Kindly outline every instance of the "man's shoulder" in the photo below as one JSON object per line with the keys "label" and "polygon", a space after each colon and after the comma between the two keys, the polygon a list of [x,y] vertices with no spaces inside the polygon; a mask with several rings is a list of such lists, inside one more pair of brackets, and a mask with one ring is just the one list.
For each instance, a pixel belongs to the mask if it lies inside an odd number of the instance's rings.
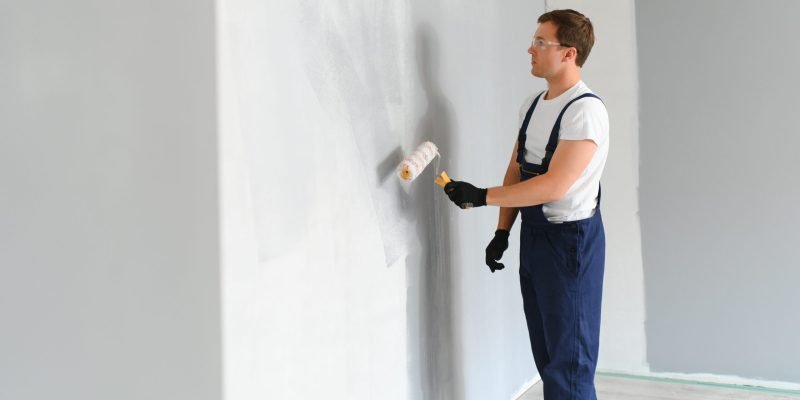
{"label": "man's shoulder", "polygon": [[595,113],[601,113],[608,114],[602,97],[592,91],[585,83],[581,82],[579,87],[573,95],[570,101],[577,99],[582,96],[584,97],[572,102],[567,111],[573,114],[584,112]]}
{"label": "man's shoulder", "polygon": [[590,94],[602,100],[601,96],[595,93],[585,82],[581,81],[578,84],[577,90],[575,92],[572,97],[573,99],[583,95]]}

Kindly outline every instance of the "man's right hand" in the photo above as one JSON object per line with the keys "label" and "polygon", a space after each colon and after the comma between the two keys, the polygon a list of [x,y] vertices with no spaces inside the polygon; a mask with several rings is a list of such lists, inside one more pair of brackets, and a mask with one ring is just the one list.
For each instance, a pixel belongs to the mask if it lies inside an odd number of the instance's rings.
{"label": "man's right hand", "polygon": [[498,262],[501,258],[504,252],[508,247],[509,230],[499,229],[495,232],[494,238],[490,242],[486,249],[486,263],[493,273],[497,270],[501,270],[505,267],[503,264]]}

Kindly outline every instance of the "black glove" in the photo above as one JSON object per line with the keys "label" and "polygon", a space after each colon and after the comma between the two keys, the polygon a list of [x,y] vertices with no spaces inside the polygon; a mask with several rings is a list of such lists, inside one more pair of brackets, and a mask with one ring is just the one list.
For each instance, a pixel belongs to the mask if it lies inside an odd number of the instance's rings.
{"label": "black glove", "polygon": [[504,269],[504,264],[498,262],[501,258],[504,252],[508,247],[509,230],[497,229],[494,237],[490,242],[486,249],[486,263],[494,274],[495,270],[500,270]]}
{"label": "black glove", "polygon": [[456,181],[452,181],[444,186],[444,190],[450,200],[454,202],[458,206],[463,209],[475,207],[486,206],[486,201],[487,189],[478,188],[466,182]]}

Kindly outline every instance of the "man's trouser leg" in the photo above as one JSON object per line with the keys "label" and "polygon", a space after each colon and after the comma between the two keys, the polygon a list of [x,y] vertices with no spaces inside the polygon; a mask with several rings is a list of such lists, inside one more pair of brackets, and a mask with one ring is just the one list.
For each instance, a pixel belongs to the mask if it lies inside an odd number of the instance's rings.
{"label": "man's trouser leg", "polygon": [[599,212],[589,219],[554,227],[537,228],[523,226],[521,237],[521,257],[520,276],[524,307],[535,363],[543,382],[545,400],[596,400],[594,377],[599,347],[600,312],[605,252],[605,237]]}

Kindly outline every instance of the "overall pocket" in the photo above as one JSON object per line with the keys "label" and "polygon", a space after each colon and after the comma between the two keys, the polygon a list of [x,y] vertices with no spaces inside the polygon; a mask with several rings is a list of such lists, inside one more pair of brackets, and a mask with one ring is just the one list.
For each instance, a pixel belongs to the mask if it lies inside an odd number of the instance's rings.
{"label": "overall pocket", "polygon": [[583,231],[580,224],[573,222],[568,222],[556,227],[548,229],[544,236],[551,250],[560,269],[573,277],[578,277],[580,269],[580,254],[582,235]]}

